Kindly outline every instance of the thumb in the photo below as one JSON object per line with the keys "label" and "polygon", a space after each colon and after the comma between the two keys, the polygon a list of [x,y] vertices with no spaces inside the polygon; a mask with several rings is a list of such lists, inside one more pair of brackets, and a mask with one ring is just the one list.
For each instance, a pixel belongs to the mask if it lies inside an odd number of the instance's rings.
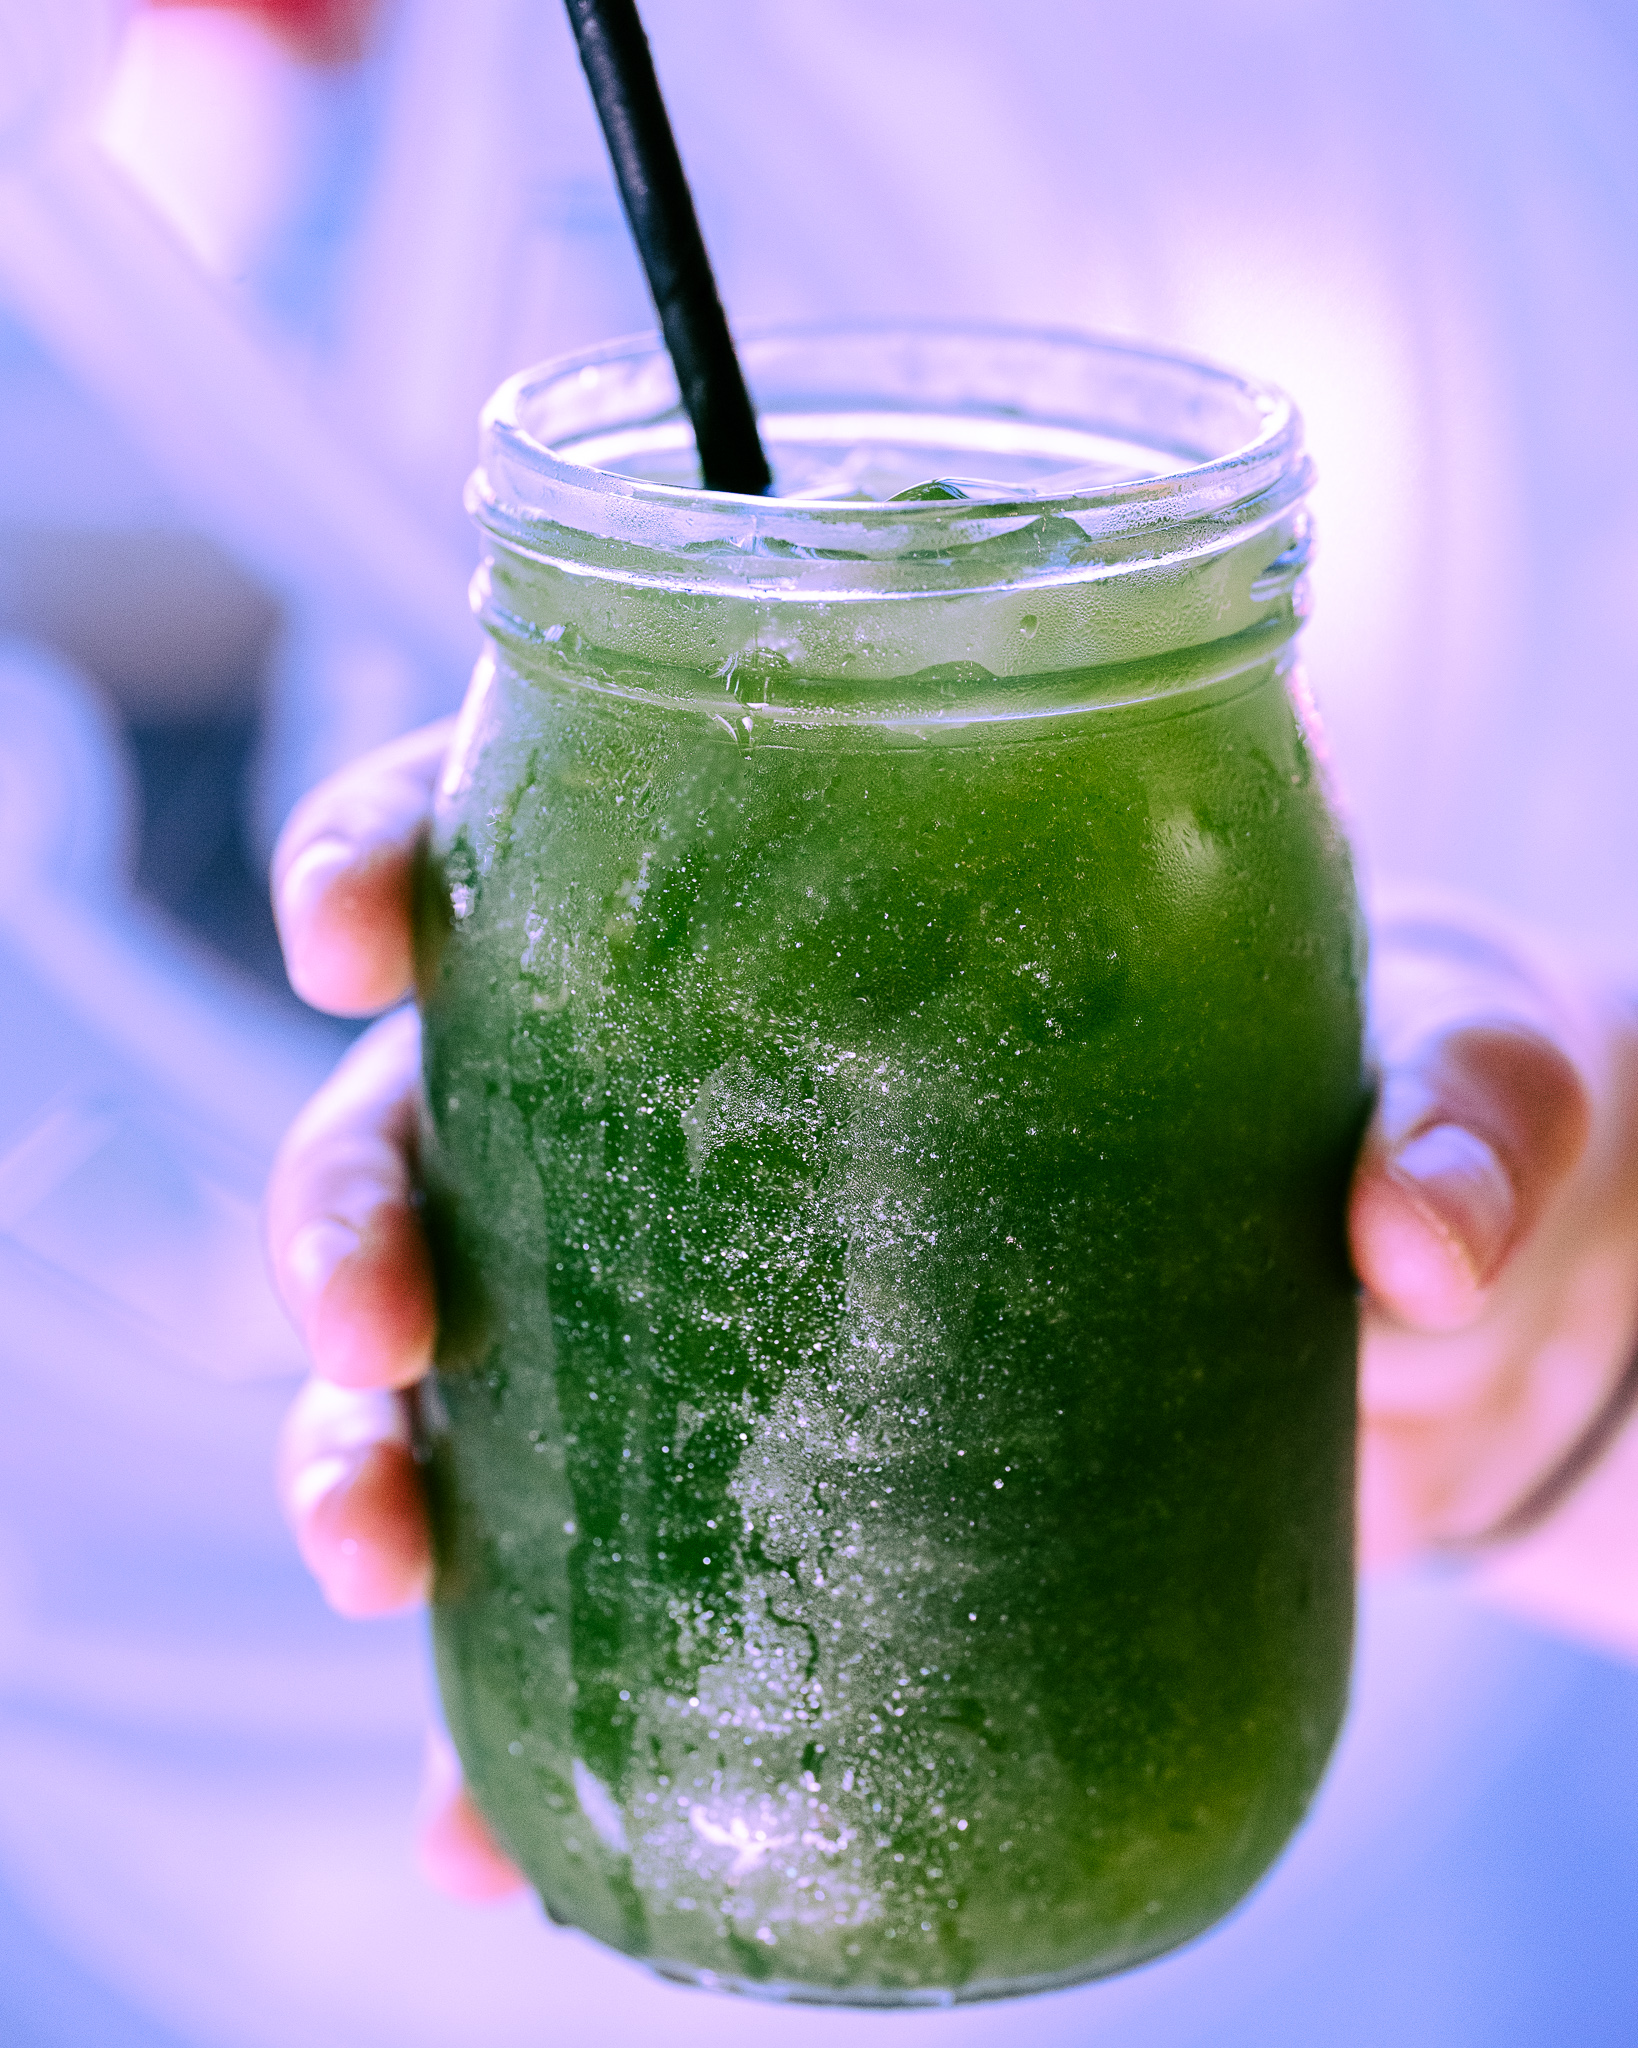
{"label": "thumb", "polygon": [[1349,1227],[1356,1269],[1377,1306],[1404,1326],[1432,1333],[1464,1329],[1483,1312],[1491,1288],[1586,1148],[1592,1120],[1588,1093],[1570,1057],[1532,1028],[1509,1023],[1468,1025],[1435,1038],[1383,1074],[1380,1100],[1354,1182]]}

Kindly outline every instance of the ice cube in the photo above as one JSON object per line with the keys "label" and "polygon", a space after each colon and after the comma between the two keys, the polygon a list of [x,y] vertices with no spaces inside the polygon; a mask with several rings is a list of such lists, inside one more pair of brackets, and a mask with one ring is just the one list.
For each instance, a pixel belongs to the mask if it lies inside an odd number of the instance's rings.
{"label": "ice cube", "polygon": [[1023,482],[1005,482],[989,479],[945,476],[930,479],[896,494],[890,502],[964,500],[986,503],[1012,503],[1030,500],[1039,494],[1036,485]]}
{"label": "ice cube", "polygon": [[953,479],[935,478],[920,483],[894,494],[891,502],[948,500],[966,499],[971,494]]}

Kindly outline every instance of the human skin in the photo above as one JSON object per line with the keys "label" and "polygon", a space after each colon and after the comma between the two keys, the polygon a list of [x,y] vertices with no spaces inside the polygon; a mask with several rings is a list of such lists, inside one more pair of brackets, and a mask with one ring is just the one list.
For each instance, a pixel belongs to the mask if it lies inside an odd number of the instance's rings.
{"label": "human skin", "polygon": [[[1538,1493],[1609,1400],[1638,1334],[1638,1035],[1613,1003],[1586,991],[1573,971],[1469,912],[1424,902],[1382,908],[1373,931],[1372,1028],[1382,1087],[1350,1195],[1350,1242],[1363,1290],[1361,1552],[1367,1565],[1389,1564],[1433,1547],[1464,1552],[1479,1590],[1579,1637],[1638,1656],[1638,1428],[1629,1422],[1561,1501]],[[450,730],[446,721],[398,741],[321,785],[293,813],[274,856],[274,901],[292,985],[315,1007],[353,1017],[382,1013],[291,1127],[268,1187],[268,1242],[276,1280],[315,1366],[287,1421],[279,1454],[279,1491],[303,1556],[335,1609],[354,1617],[397,1611],[425,1600],[431,1573],[426,1529],[400,1395],[429,1369],[436,1326],[430,1265],[415,1215],[412,1149],[420,1069],[417,1021],[411,1008],[410,875]],[[446,1742],[432,1743],[419,1832],[423,1868],[447,1890],[473,1899],[503,1895],[523,1882],[490,1843]],[[1547,1511],[1514,1528],[1520,1503]]]}

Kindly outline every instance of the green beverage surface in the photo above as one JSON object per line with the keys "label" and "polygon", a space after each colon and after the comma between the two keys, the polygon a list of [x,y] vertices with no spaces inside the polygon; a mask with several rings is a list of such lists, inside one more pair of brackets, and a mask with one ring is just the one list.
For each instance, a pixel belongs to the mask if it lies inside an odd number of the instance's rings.
{"label": "green beverage surface", "polygon": [[438,1564],[434,1627],[444,1700],[477,1800],[554,1915],[673,1971],[840,1998],[974,1995],[1116,1970],[1200,1931],[1257,1880],[1305,1810],[1344,1707],[1351,1620],[1354,1299],[1343,1246],[1343,1195],[1366,1105],[1359,1046],[1357,930],[1347,862],[1287,690],[1288,646],[1123,666],[1118,690],[1057,670],[1015,717],[983,704],[956,722],[768,717],[743,689],[689,697],[568,628],[504,646],[474,691],[422,878],[419,916],[428,1116],[422,1160],[445,1334],[423,1415]]}

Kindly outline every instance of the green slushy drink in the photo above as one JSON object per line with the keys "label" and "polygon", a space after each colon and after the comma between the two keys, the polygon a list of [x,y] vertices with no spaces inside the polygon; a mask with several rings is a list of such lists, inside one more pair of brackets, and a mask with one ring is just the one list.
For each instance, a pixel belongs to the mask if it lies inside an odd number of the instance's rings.
{"label": "green slushy drink", "polygon": [[[489,410],[473,502],[490,547],[479,596],[489,638],[443,784],[419,908],[427,1113],[423,1166],[444,1333],[422,1420],[438,1567],[433,1624],[445,1706],[475,1797],[554,1915],[673,1975],[793,1997],[908,2004],[1025,1990],[1119,1969],[1188,1939],[1246,1893],[1302,1818],[1343,1711],[1350,1643],[1355,1307],[1343,1240],[1344,1192],[1366,1109],[1353,884],[1292,684],[1306,542],[1300,424],[1279,395],[1217,370],[1114,345],[1020,335],[858,332],[765,341],[745,353],[782,496],[746,501],[697,491],[662,356],[632,347],[515,380]],[[931,475],[966,493],[884,502]]]}

